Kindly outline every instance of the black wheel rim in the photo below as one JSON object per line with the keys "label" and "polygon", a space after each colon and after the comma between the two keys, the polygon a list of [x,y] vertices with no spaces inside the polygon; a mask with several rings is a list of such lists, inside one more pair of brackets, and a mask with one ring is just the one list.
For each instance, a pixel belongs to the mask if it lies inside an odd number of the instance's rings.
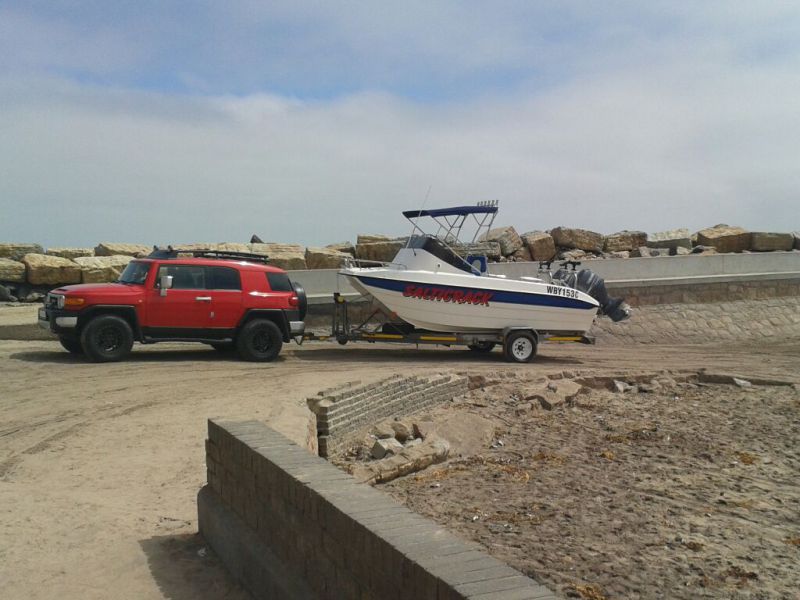
{"label": "black wheel rim", "polygon": [[272,343],[268,332],[264,331],[259,331],[254,334],[252,341],[252,345],[254,350],[259,353],[265,353],[269,351],[272,345]]}
{"label": "black wheel rim", "polygon": [[111,326],[100,328],[95,337],[95,341],[97,349],[104,353],[111,353],[122,347],[123,337],[118,328]]}

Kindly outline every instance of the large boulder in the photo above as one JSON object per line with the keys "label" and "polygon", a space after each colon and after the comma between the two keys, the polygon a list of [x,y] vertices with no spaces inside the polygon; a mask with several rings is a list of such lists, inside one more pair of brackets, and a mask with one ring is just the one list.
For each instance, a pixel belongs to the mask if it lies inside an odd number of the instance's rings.
{"label": "large boulder", "polygon": [[82,283],[103,283],[117,280],[121,273],[133,258],[133,257],[125,255],[115,255],[117,256],[89,257],[78,257],[73,260],[80,266]]}
{"label": "large boulder", "polygon": [[5,258],[0,258],[0,281],[11,282],[24,282],[26,279],[26,266],[21,262]]}
{"label": "large boulder", "polygon": [[347,242],[342,242],[326,245],[325,248],[328,249],[349,254],[352,256],[355,256],[355,246],[349,241],[345,241]]}
{"label": "large boulder", "polygon": [[666,248],[671,249],[679,247],[692,248],[692,243],[690,234],[688,229],[683,228],[670,230],[648,234],[646,242],[646,246],[650,248]]}
{"label": "large boulder", "polygon": [[604,251],[609,253],[613,252],[630,251],[636,248],[646,245],[648,236],[645,232],[639,231],[632,231],[624,230],[605,237],[604,247]]}
{"label": "large boulder", "polygon": [[465,258],[468,256],[484,256],[489,260],[496,260],[500,259],[502,255],[499,242],[476,242],[465,244],[454,244],[450,246],[458,255]]}
{"label": "large boulder", "polygon": [[356,245],[381,242],[393,241],[393,238],[385,235],[377,234],[358,234]]}
{"label": "large boulder", "polygon": [[522,241],[529,250],[534,261],[547,261],[551,260],[555,257],[556,253],[555,241],[549,233],[538,231],[532,231],[523,234],[521,237]]}
{"label": "large boulder", "polygon": [[[386,262],[391,262],[394,258],[399,250],[405,246],[405,240],[385,240],[379,241],[358,243],[356,247],[356,258],[369,261]],[[358,236],[360,240],[364,236]]]}
{"label": "large boulder", "polygon": [[481,241],[496,242],[500,245],[500,251],[503,256],[511,256],[523,246],[523,242],[513,226],[507,226],[496,228],[491,230],[481,238]]}
{"label": "large boulder", "polygon": [[222,243],[216,244],[215,250],[222,252],[247,253],[251,253],[251,248],[252,244],[246,243],[224,242]]}
{"label": "large boulder", "polygon": [[342,266],[347,259],[352,259],[352,254],[341,252],[328,248],[316,248],[310,247],[306,249],[305,256],[306,264],[308,269],[336,269]]}
{"label": "large boulder", "polygon": [[758,252],[775,251],[788,251],[793,249],[795,239],[792,233],[753,232],[752,232],[751,249]]}
{"label": "large boulder", "polygon": [[698,232],[698,244],[706,246],[714,246],[718,252],[723,253],[741,252],[745,250],[750,250],[752,241],[752,234],[740,227],[721,224],[710,228],[704,229]]}
{"label": "large boulder", "polygon": [[75,284],[81,282],[81,267],[73,261],[65,258],[35,253],[24,255],[22,260],[27,270],[27,280],[30,284],[39,285]]}
{"label": "large boulder", "polygon": [[556,246],[569,249],[579,249],[588,252],[602,253],[605,238],[602,234],[587,230],[574,228],[557,227],[549,232],[553,238]]}
{"label": "large boulder", "polygon": [[248,245],[250,253],[265,255],[269,257],[269,264],[287,270],[303,270],[307,268],[305,257],[305,249],[302,245],[294,244],[266,243],[253,243]]}
{"label": "large boulder", "polygon": [[794,237],[794,249],[800,250],[800,231],[797,231],[793,233]]}
{"label": "large boulder", "polygon": [[527,246],[523,245],[513,254],[508,258],[516,262],[531,262],[533,259],[530,251]]}
{"label": "large boulder", "polygon": [[152,247],[139,244],[117,243],[103,242],[96,246],[94,252],[96,256],[109,256],[124,255],[136,257],[146,256],[152,251]]}
{"label": "large boulder", "polygon": [[94,249],[90,248],[62,247],[54,247],[52,248],[48,248],[46,254],[53,256],[58,256],[63,258],[74,259],[80,257],[89,257],[94,256]]}
{"label": "large boulder", "polygon": [[42,246],[38,244],[22,243],[0,243],[0,258],[5,258],[17,261],[21,261],[26,254],[36,253],[34,254],[43,254],[44,250]]}

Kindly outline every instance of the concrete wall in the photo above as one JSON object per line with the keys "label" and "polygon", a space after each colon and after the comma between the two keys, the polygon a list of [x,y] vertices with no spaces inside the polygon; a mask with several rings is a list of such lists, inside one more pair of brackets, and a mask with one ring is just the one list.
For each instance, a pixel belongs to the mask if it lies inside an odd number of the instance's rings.
{"label": "concrete wall", "polygon": [[320,597],[341,600],[383,599],[451,600],[527,600],[556,598],[547,588],[485,553],[479,545],[461,540],[432,521],[415,514],[376,489],[355,483],[352,477],[297,446],[260,422],[209,422],[206,450],[209,483],[198,495],[199,530],[236,579],[257,599],[313,600]]}

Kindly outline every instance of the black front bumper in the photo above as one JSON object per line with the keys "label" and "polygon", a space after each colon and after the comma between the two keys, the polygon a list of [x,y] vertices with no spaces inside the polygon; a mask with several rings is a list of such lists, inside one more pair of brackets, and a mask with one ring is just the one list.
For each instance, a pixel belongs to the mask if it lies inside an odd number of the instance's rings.
{"label": "black front bumper", "polygon": [[40,307],[38,311],[38,326],[60,336],[65,335],[77,336],[78,331],[78,314],[74,311],[70,311],[54,308]]}

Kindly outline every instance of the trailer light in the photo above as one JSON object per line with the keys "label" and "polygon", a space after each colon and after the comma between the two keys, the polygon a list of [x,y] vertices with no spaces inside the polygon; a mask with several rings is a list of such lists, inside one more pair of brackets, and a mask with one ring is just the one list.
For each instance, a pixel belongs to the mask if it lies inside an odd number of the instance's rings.
{"label": "trailer light", "polygon": [[64,301],[65,307],[76,307],[81,306],[85,303],[85,299],[80,297],[67,297]]}

